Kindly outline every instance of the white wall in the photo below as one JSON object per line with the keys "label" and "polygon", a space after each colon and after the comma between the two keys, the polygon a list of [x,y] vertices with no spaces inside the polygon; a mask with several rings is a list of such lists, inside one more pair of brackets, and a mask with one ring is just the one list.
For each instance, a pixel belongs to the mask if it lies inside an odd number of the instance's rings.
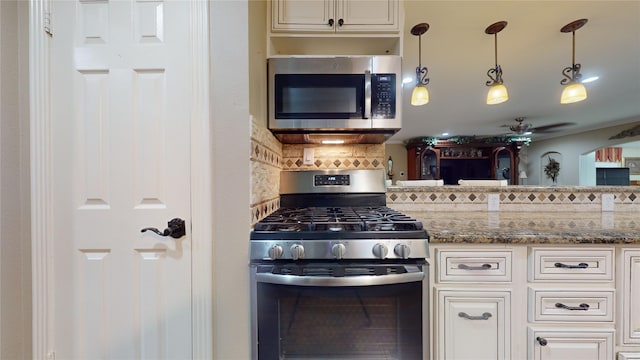
{"label": "white wall", "polygon": [[[555,151],[562,154],[563,161],[561,165],[559,185],[593,185],[589,183],[591,178],[588,174],[593,170],[593,179],[595,179],[595,167],[581,161],[581,155],[588,153],[603,147],[613,147],[619,144],[639,140],[638,136],[619,139],[609,140],[609,137],[613,136],[623,131],[634,127],[640,125],[640,118],[637,122],[625,125],[620,125],[547,140],[537,141],[533,141],[527,150],[527,159],[526,170],[528,175],[527,184],[530,185],[545,184],[545,176],[541,171],[542,165],[540,159],[542,155],[550,151]],[[584,180],[581,180],[581,173],[585,173]]]}
{"label": "white wall", "polygon": [[[387,160],[391,156],[393,160],[393,172],[394,174],[393,179],[394,183],[399,180],[407,180],[408,162],[407,155],[407,151],[404,145],[398,144],[385,144],[385,152],[384,159]],[[385,169],[387,169],[387,165],[385,160]]]}
{"label": "white wall", "polygon": [[0,359],[24,359],[31,358],[31,298],[29,222],[29,154],[28,150],[29,126],[28,110],[27,23],[28,1],[2,0],[0,5],[0,245]]}
{"label": "white wall", "polygon": [[248,0],[210,1],[211,47],[211,105],[213,152],[213,214],[212,222],[214,237],[213,271],[214,275],[213,285],[214,359],[227,360],[250,360],[250,306],[248,252],[250,224],[250,143],[248,53]]}

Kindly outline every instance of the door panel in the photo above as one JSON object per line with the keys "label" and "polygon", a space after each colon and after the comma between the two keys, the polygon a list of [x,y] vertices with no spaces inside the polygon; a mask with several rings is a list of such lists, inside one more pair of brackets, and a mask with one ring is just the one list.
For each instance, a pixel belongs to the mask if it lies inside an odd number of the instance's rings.
{"label": "door panel", "polygon": [[[56,357],[64,359],[174,359],[191,357],[191,243],[189,227],[190,219],[190,128],[189,63],[183,59],[188,51],[188,1],[138,1],[118,0],[114,1],[53,1],[53,13],[56,19],[52,47],[52,92],[53,136],[52,157],[54,184],[54,283]],[[154,227],[162,231],[170,220],[177,217],[185,219],[188,233],[180,239],[160,236],[152,232],[141,232],[141,228]]]}

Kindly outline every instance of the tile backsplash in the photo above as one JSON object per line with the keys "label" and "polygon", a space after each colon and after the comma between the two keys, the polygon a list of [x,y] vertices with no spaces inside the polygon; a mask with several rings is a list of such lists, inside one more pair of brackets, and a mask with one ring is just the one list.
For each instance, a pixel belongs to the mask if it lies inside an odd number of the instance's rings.
{"label": "tile backsplash", "polygon": [[[279,180],[281,171],[301,171],[335,169],[384,169],[385,144],[327,145],[303,144],[282,144],[273,136],[269,130],[252,120],[251,135],[250,161],[252,182],[250,210],[251,214],[251,226],[279,207]],[[311,165],[303,164],[304,148],[313,148],[314,158]]]}
{"label": "tile backsplash", "polygon": [[270,213],[279,208],[279,181],[280,173],[283,168],[283,145],[272,135],[270,131],[263,126],[257,125],[254,119],[251,128],[251,147],[250,151],[251,183],[252,184],[250,198],[251,226]]}
{"label": "tile backsplash", "polygon": [[[283,170],[298,170],[302,171],[307,170],[344,169],[379,169],[384,168],[384,162],[385,148],[384,144],[331,145],[293,144],[283,144]],[[305,148],[313,149],[314,157],[312,164],[308,165],[303,164],[303,156]]]}
{"label": "tile backsplash", "polygon": [[[393,187],[387,190],[387,205],[400,211],[489,211],[512,212],[584,212],[588,211],[619,212],[640,212],[640,187],[548,187],[514,186],[491,188],[478,187],[446,186],[428,187]],[[250,158],[252,183],[250,208],[251,226],[279,207],[279,180],[281,171],[300,171],[334,169],[384,169],[385,159],[385,144],[334,145],[282,144],[263,126],[258,125],[252,122]],[[309,165],[303,164],[304,148],[313,148],[314,157]]]}

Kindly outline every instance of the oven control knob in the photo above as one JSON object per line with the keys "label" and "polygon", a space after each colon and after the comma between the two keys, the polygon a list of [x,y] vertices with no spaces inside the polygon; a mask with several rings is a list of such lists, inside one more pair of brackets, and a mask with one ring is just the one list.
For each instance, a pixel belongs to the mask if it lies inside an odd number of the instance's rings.
{"label": "oven control knob", "polygon": [[281,258],[283,254],[283,250],[282,246],[278,245],[273,245],[270,249],[269,247],[268,254],[269,258],[274,260],[277,259]]}
{"label": "oven control knob", "polygon": [[331,251],[333,255],[334,255],[336,259],[341,259],[343,258],[346,251],[346,248],[344,244],[340,243],[337,243],[333,245]]}
{"label": "oven control knob", "polygon": [[410,254],[410,250],[411,250],[409,246],[405,244],[397,244],[394,248],[394,252],[397,256],[401,258],[406,259],[408,258]]}
{"label": "oven control knob", "polygon": [[388,249],[386,245],[379,243],[377,243],[373,248],[373,255],[377,257],[381,259],[387,258],[386,257],[388,253]]}
{"label": "oven control knob", "polygon": [[290,249],[292,258],[294,260],[296,260],[304,258],[304,248],[302,245],[298,244],[293,244]]}

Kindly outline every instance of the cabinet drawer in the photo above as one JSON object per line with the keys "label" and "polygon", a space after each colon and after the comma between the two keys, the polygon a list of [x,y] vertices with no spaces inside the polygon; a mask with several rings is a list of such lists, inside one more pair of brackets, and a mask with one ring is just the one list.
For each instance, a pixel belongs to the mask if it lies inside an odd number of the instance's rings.
{"label": "cabinet drawer", "polygon": [[572,290],[562,289],[541,289],[529,288],[529,321],[572,322],[613,322],[614,318],[614,289],[593,291],[581,289]]}
{"label": "cabinet drawer", "polygon": [[508,250],[502,251],[469,251],[447,250],[440,250],[438,253],[438,280],[441,282],[511,282],[512,278],[512,252]]}
{"label": "cabinet drawer", "polygon": [[564,281],[568,280],[575,281],[613,281],[614,277],[613,265],[614,253],[613,249],[548,248],[547,248],[530,248],[529,253],[529,281]]}
{"label": "cabinet drawer", "polygon": [[617,358],[617,360],[640,360],[640,352],[619,352]]}
{"label": "cabinet drawer", "polygon": [[528,328],[528,359],[535,360],[559,360],[578,359],[611,360],[614,358],[614,341],[613,339],[614,329],[600,329],[582,328],[578,329],[560,328],[551,329],[535,328]]}

